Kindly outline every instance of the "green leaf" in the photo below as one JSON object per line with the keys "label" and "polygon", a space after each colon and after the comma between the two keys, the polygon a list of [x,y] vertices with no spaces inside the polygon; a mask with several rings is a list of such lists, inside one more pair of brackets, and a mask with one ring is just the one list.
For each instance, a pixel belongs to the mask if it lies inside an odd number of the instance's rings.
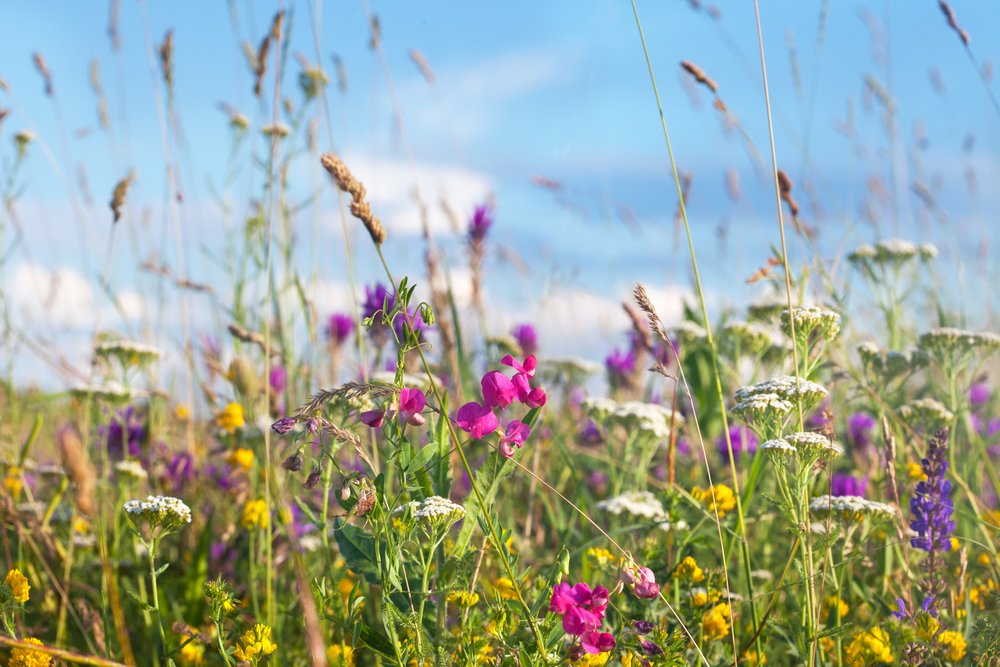
{"label": "green leaf", "polygon": [[343,523],[335,528],[334,535],[337,543],[348,567],[355,572],[364,576],[370,581],[378,581],[378,572],[376,554],[377,546],[373,536],[361,529],[350,524]]}
{"label": "green leaf", "polygon": [[357,635],[363,645],[369,648],[387,658],[394,660],[396,657],[394,648],[390,640],[373,628],[362,622],[358,628]]}

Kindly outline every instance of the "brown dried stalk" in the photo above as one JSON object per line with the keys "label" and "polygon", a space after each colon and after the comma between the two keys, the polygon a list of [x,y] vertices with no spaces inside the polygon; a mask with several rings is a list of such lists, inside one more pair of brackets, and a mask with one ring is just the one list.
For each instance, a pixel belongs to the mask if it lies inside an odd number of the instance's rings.
{"label": "brown dried stalk", "polygon": [[258,333],[250,331],[234,323],[228,326],[229,333],[241,341],[257,345],[261,350],[273,357],[280,356],[280,352],[272,346],[270,348],[266,343],[264,336]]}
{"label": "brown dried stalk", "polygon": [[173,92],[173,29],[168,29],[161,44],[158,49],[163,78],[169,93]]}
{"label": "brown dried stalk", "polygon": [[387,234],[379,219],[374,215],[369,204],[365,199],[366,192],[364,187],[353,175],[341,159],[333,154],[328,153],[321,156],[320,162],[340,189],[352,197],[350,208],[352,215],[361,221],[368,231],[373,242],[377,245],[381,245],[386,239]]}
{"label": "brown dried stalk", "polygon": [[695,78],[696,81],[710,89],[713,94],[717,93],[718,86],[700,67],[690,61],[685,60],[680,63],[682,68]]}
{"label": "brown dried stalk", "polygon": [[[883,416],[881,420],[883,439],[885,446],[885,463],[888,480],[888,489],[896,506],[900,507],[900,499],[895,469],[895,464],[897,452],[895,437],[887,417]],[[906,528],[903,524],[903,517],[900,515],[895,525],[898,538],[902,541],[905,539]]]}
{"label": "brown dried stalk", "polygon": [[127,193],[130,186],[135,177],[134,172],[130,172],[127,176],[120,180],[116,185],[113,192],[113,196],[110,202],[110,207],[113,213],[113,222],[116,223],[122,218],[122,208],[124,205]]}
{"label": "brown dried stalk", "polygon": [[394,385],[386,383],[358,383],[351,381],[334,390],[321,390],[312,396],[311,400],[296,410],[291,416],[298,417],[313,416],[327,403],[340,400],[349,400],[363,396],[384,397],[393,395],[395,391]]}
{"label": "brown dried stalk", "polygon": [[71,426],[61,428],[57,435],[57,439],[63,466],[68,476],[73,482],[75,486],[75,503],[78,511],[84,515],[92,515],[96,509],[95,493],[96,485],[96,472],[87,452],[81,440]]}
{"label": "brown dried stalk", "polygon": [[53,84],[51,74],[43,57],[39,52],[34,52],[32,55],[32,59],[36,69],[43,78],[45,94],[50,97],[53,95]]}
{"label": "brown dried stalk", "polygon": [[652,303],[649,297],[645,287],[642,283],[637,283],[633,291],[633,295],[639,307],[645,314],[649,323],[651,331],[655,333],[662,341],[670,343],[665,328]]}
{"label": "brown dried stalk", "polygon": [[432,85],[436,82],[436,77],[424,55],[419,51],[415,49],[411,49],[409,52],[409,56],[421,73],[427,82],[427,83]]}
{"label": "brown dried stalk", "polygon": [[263,39],[254,58],[254,72],[255,76],[254,91],[255,96],[260,97],[262,92],[263,80],[266,73],[267,60],[271,44],[271,42],[277,40],[281,34],[284,15],[284,10],[279,10],[275,15],[272,22],[271,28],[268,33]]}
{"label": "brown dried stalk", "polygon": [[954,30],[962,42],[964,46],[969,47],[971,40],[968,32],[961,27],[958,23],[954,12],[949,3],[944,0],[939,0],[939,6],[947,21],[950,28]]}

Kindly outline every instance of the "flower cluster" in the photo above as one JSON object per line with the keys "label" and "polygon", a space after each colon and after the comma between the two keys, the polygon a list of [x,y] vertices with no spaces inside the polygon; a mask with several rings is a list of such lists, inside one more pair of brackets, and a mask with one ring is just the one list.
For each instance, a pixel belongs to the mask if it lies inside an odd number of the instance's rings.
{"label": "flower cluster", "polygon": [[846,524],[854,522],[859,522],[867,518],[889,520],[896,516],[896,510],[893,506],[856,496],[845,495],[841,496],[825,495],[814,498],[810,503],[810,511],[820,517],[830,515]]}
{"label": "flower cluster", "polygon": [[825,399],[828,393],[825,388],[814,382],[791,376],[785,376],[738,389],[735,393],[736,404],[733,410],[734,414],[742,420],[761,436],[765,438],[775,437],[779,434],[793,409],[799,404],[804,414],[809,414]]}
{"label": "flower cluster", "polygon": [[731,609],[729,603],[720,603],[705,611],[702,616],[702,635],[705,641],[712,641],[722,639],[729,634]]}
{"label": "flower cluster", "polygon": [[869,630],[858,633],[845,649],[845,662],[850,667],[864,667],[878,663],[890,664],[894,659],[891,649],[891,642],[888,633],[880,628],[875,627]]}
{"label": "flower cluster", "polygon": [[915,349],[908,353],[893,350],[883,351],[873,342],[867,341],[856,346],[863,367],[868,375],[886,383],[911,371],[916,370],[926,365],[928,358],[927,354],[921,349]]}
{"label": "flower cluster", "polygon": [[[47,652],[18,647],[13,649],[8,663],[9,667],[48,667],[51,663],[51,657]],[[25,637],[21,641],[28,644],[39,646],[44,646],[43,642],[34,637]]]}
{"label": "flower cluster", "polygon": [[880,241],[873,246],[866,244],[858,247],[848,255],[848,261],[860,268],[869,268],[874,265],[899,265],[919,256],[923,260],[930,260],[937,256],[939,250],[931,243],[918,244],[902,239],[889,239]]}
{"label": "flower cluster", "polygon": [[658,596],[660,592],[660,587],[656,582],[654,573],[650,568],[636,565],[637,564],[631,563],[624,564],[619,577],[622,584],[630,588],[636,597],[642,599],[650,599]]}
{"label": "flower cluster", "polygon": [[438,496],[431,496],[421,501],[412,501],[396,508],[392,511],[392,515],[402,515],[409,512],[412,517],[426,522],[433,525],[451,525],[464,518],[466,512],[464,507],[448,499]]}
{"label": "flower cluster", "polygon": [[632,431],[637,430],[662,440],[670,436],[671,423],[676,429],[682,423],[683,417],[669,408],[658,404],[630,401],[619,403],[611,399],[603,398],[587,398],[581,405],[583,411],[599,422],[606,424],[619,424]]}
{"label": "flower cluster", "polygon": [[833,340],[839,335],[841,328],[841,318],[839,314],[831,310],[815,306],[802,306],[791,309],[791,315],[787,309],[781,312],[781,324],[782,330],[786,335],[791,336],[793,328],[796,340],[803,343],[813,339],[819,339],[827,341]]}
{"label": "flower cluster", "polygon": [[763,353],[776,343],[776,334],[770,329],[758,323],[737,321],[728,323],[723,327],[720,342],[734,357],[739,353],[755,356]]}
{"label": "flower cluster", "polygon": [[732,489],[724,484],[718,484],[704,489],[700,487],[694,487],[691,491],[691,495],[697,502],[702,503],[710,514],[717,513],[720,520],[724,517],[726,513],[733,510],[736,505],[736,499]]}
{"label": "flower cluster", "polygon": [[1000,335],[992,332],[979,332],[946,327],[932,329],[920,335],[917,347],[931,357],[943,363],[953,363],[957,359],[974,352],[993,353],[1000,349]]}
{"label": "flower cluster", "polygon": [[9,571],[3,581],[5,587],[10,599],[17,603],[23,603],[27,602],[29,598],[30,586],[26,577],[21,573],[19,569],[15,568]]}
{"label": "flower cluster", "polygon": [[155,496],[149,495],[145,501],[135,500],[127,501],[124,505],[124,510],[132,520],[147,523],[151,528],[158,527],[169,529],[192,522],[192,516],[190,508],[178,498],[167,496]]}
{"label": "flower cluster", "polygon": [[158,348],[144,343],[122,339],[104,341],[95,346],[95,355],[101,359],[116,359],[123,367],[138,366],[144,366],[158,359],[162,355]]}
{"label": "flower cluster", "polygon": [[951,545],[950,538],[956,525],[951,518],[954,508],[951,496],[951,483],[944,478],[948,467],[947,455],[948,441],[948,431],[943,429],[929,440],[927,455],[921,462],[922,469],[927,478],[917,484],[910,506],[913,517],[910,526],[918,535],[910,540],[912,546],[927,552],[948,551]]}
{"label": "flower cluster", "polygon": [[[545,405],[547,399],[544,390],[539,387],[531,388],[530,381],[535,373],[537,362],[534,356],[530,355],[521,364],[510,355],[506,355],[501,361],[502,364],[514,368],[516,372],[510,379],[499,371],[489,371],[481,379],[483,402],[469,402],[460,407],[456,416],[456,424],[476,439],[481,439],[493,433],[499,428],[500,424],[496,411],[502,411],[517,401],[531,408],[538,408]],[[519,420],[511,420],[507,425],[505,433],[501,435],[499,448],[502,455],[508,459],[514,455],[513,445],[520,449],[530,434],[530,427]]]}
{"label": "flower cluster", "polygon": [[129,459],[117,462],[114,467],[117,475],[138,480],[144,480],[148,478],[148,473],[138,461]]}
{"label": "flower cluster", "polygon": [[954,418],[954,414],[938,400],[928,397],[913,400],[899,408],[899,416],[912,426],[932,431],[949,424]]}
{"label": "flower cluster", "polygon": [[238,660],[249,662],[255,665],[263,658],[277,651],[277,645],[271,639],[271,628],[263,624],[256,624],[242,635],[239,643],[233,653]]}
{"label": "flower cluster", "polygon": [[564,631],[579,638],[581,648],[588,654],[599,654],[613,649],[617,643],[611,633],[599,632],[609,600],[609,592],[605,587],[598,586],[592,590],[588,584],[582,582],[572,586],[566,582],[554,585],[549,610],[561,616]]}

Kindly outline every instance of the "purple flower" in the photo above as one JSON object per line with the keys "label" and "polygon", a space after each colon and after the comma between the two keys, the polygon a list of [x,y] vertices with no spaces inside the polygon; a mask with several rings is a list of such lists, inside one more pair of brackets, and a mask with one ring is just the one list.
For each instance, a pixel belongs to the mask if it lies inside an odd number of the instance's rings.
{"label": "purple flower", "polygon": [[653,631],[656,622],[644,620],[638,620],[633,622],[633,627],[636,633],[640,635],[646,635]]}
{"label": "purple flower", "polygon": [[106,436],[106,444],[109,457],[113,460],[119,460],[126,456],[138,459],[142,454],[142,448],[147,438],[147,433],[140,415],[134,406],[129,406],[114,416],[102,430]]}
{"label": "purple flower", "polygon": [[918,483],[910,503],[910,508],[914,517],[910,524],[911,529],[919,534],[910,540],[912,546],[927,552],[950,551],[950,537],[956,525],[950,518],[954,510],[951,494],[951,483],[944,478],[948,467],[947,455],[948,433],[945,428],[929,439],[927,455],[921,462],[922,469],[927,479]]}
{"label": "purple flower", "polygon": [[578,437],[582,444],[599,444],[603,441],[603,437],[598,426],[592,419],[588,419],[579,433]]}
{"label": "purple flower", "polygon": [[515,326],[511,332],[521,349],[522,353],[526,356],[536,354],[538,346],[537,333],[535,329],[531,324],[524,323]]}
{"label": "purple flower", "polygon": [[481,439],[497,430],[499,422],[493,411],[488,407],[475,402],[469,402],[460,407],[456,416],[456,423],[474,439]]}
{"label": "purple flower", "polygon": [[834,496],[855,496],[864,497],[867,486],[867,478],[863,477],[855,477],[851,475],[837,473],[832,475],[831,485],[832,489],[831,494]]}
{"label": "purple flower", "polygon": [[973,406],[981,406],[989,401],[991,392],[988,384],[984,382],[975,382],[970,387],[968,393],[969,402]]}
{"label": "purple flower", "polygon": [[518,420],[512,420],[506,428],[505,434],[501,435],[499,446],[500,454],[506,458],[513,458],[514,452],[512,445],[521,448],[525,441],[530,436],[531,430],[529,426]]}
{"label": "purple flower", "polygon": [[284,367],[280,364],[275,364],[272,368],[270,373],[269,382],[271,389],[274,394],[280,394],[287,386],[287,374]]}
{"label": "purple flower", "polygon": [[284,417],[279,419],[272,424],[272,431],[278,435],[285,435],[291,431],[295,427],[297,420],[291,417]]}
{"label": "purple flower", "polygon": [[586,478],[586,482],[592,493],[599,496],[604,494],[607,490],[608,478],[607,474],[600,470],[595,469],[588,473]]}
{"label": "purple flower", "polygon": [[187,452],[180,452],[175,455],[167,465],[167,479],[171,482],[173,492],[180,492],[193,477],[193,458],[191,454]]}
{"label": "purple flower", "polygon": [[476,207],[469,225],[469,238],[471,242],[476,243],[482,242],[494,221],[491,206],[484,204]]}
{"label": "purple flower", "polygon": [[864,412],[859,412],[852,415],[848,420],[848,438],[853,448],[862,451],[870,448],[872,441],[872,431],[876,425],[876,421],[874,417]]}
{"label": "purple flower", "polygon": [[517,398],[517,392],[513,384],[509,378],[499,371],[490,371],[483,376],[481,380],[481,386],[485,404],[491,408],[505,408],[512,404]]}
{"label": "purple flower", "polygon": [[395,298],[381,282],[374,285],[365,287],[365,296],[361,307],[363,319],[373,317],[381,311],[387,313],[393,310],[395,303]]}
{"label": "purple flower", "polygon": [[[754,454],[757,450],[759,442],[755,434],[747,428],[736,425],[731,425],[729,429],[729,437],[732,447],[734,459],[737,463],[743,450],[750,454]],[[728,460],[728,454],[726,440],[724,436],[720,436],[716,441],[716,445],[720,455],[723,459]]]}
{"label": "purple flower", "polygon": [[401,424],[405,423],[416,426],[422,425],[426,419],[420,414],[426,406],[426,398],[424,394],[420,389],[412,388],[403,388],[400,392],[398,417]]}
{"label": "purple flower", "polygon": [[636,364],[636,357],[631,348],[623,352],[616,347],[612,352],[605,360],[605,366],[608,377],[608,381],[612,388],[617,388],[628,385],[634,372]]}
{"label": "purple flower", "polygon": [[343,344],[350,336],[355,327],[355,323],[353,317],[342,313],[334,313],[330,317],[327,329],[327,335],[329,340],[339,346]]}

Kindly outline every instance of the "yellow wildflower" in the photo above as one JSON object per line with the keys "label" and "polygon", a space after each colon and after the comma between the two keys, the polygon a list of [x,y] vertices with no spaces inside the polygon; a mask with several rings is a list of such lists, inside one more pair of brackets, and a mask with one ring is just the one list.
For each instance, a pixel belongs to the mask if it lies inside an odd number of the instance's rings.
{"label": "yellow wildflower", "polygon": [[230,402],[217,417],[216,422],[218,427],[231,434],[245,425],[244,413],[242,406],[238,403]]}
{"label": "yellow wildflower", "polygon": [[611,654],[610,652],[602,652],[604,653],[592,654],[587,654],[578,660],[572,662],[571,664],[577,667],[599,667],[605,665],[610,658]]}
{"label": "yellow wildflower", "polygon": [[917,636],[922,640],[928,642],[932,641],[939,628],[939,624],[937,619],[926,612],[920,612],[917,617]]}
{"label": "yellow wildflower", "polygon": [[705,579],[703,571],[698,565],[692,556],[686,556],[675,569],[673,574],[674,578],[679,579],[689,584],[699,583]]}
{"label": "yellow wildflower", "polygon": [[720,603],[704,613],[702,617],[702,631],[704,640],[709,641],[721,639],[727,636],[729,632],[729,624],[730,606],[726,603]]}
{"label": "yellow wildflower", "polygon": [[181,648],[178,655],[178,662],[184,667],[196,667],[204,664],[205,645],[196,640],[191,640],[184,644]]}
{"label": "yellow wildflower", "polygon": [[945,660],[955,662],[961,660],[965,657],[967,646],[967,642],[960,632],[951,630],[947,630],[940,633],[937,637],[937,643],[946,648]]}
{"label": "yellow wildflower", "polygon": [[822,612],[823,616],[827,616],[834,621],[837,617],[839,612],[839,618],[843,619],[849,612],[849,606],[844,600],[835,595],[827,597],[823,602],[822,607]]}
{"label": "yellow wildflower", "polygon": [[269,518],[265,499],[247,501],[243,508],[241,524],[245,527],[251,529],[255,528],[266,529],[269,525]]}
{"label": "yellow wildflower", "polygon": [[767,659],[765,654],[758,655],[755,650],[750,650],[745,653],[740,661],[740,665],[748,665],[761,666],[767,664]]}
{"label": "yellow wildflower", "polygon": [[960,543],[957,537],[950,537],[950,551],[958,551],[960,548]]}
{"label": "yellow wildflower", "polygon": [[270,640],[271,628],[264,624],[257,624],[245,632],[240,639],[241,645],[238,645],[234,651],[234,655],[237,659],[257,664],[260,658],[274,653],[277,649],[277,645]]}
{"label": "yellow wildflower", "polygon": [[4,481],[4,486],[12,497],[17,499],[23,487],[23,485],[20,474],[20,468],[17,466],[10,466],[7,472],[7,476]]}
{"label": "yellow wildflower", "polygon": [[[51,656],[45,652],[17,647],[13,649],[8,663],[9,667],[48,667],[51,662]],[[21,641],[29,644],[42,646],[43,642],[35,638],[29,637],[25,637]]]}
{"label": "yellow wildflower", "polygon": [[927,481],[927,476],[920,464],[915,462],[907,462],[907,471],[909,479],[916,481]]}
{"label": "yellow wildflower", "polygon": [[720,520],[724,517],[726,513],[734,509],[736,505],[736,500],[731,488],[723,484],[718,484],[704,489],[697,487],[692,488],[691,493],[695,500],[704,505],[709,513],[714,514],[717,510]]}
{"label": "yellow wildflower", "polygon": [[177,420],[181,422],[186,422],[190,420],[191,416],[191,412],[190,408],[185,405],[177,405],[174,410],[174,415]]}
{"label": "yellow wildflower", "polygon": [[969,589],[969,599],[972,604],[981,610],[985,609],[987,599],[991,591],[997,588],[996,582],[991,578],[984,584]]}
{"label": "yellow wildflower", "polygon": [[644,659],[636,653],[630,652],[622,654],[621,659],[623,667],[642,667]]}
{"label": "yellow wildflower", "polygon": [[500,577],[495,580],[493,586],[494,590],[498,593],[501,599],[516,600],[517,597],[512,580],[506,577]]}
{"label": "yellow wildflower", "polygon": [[30,587],[27,578],[16,568],[9,571],[4,580],[4,584],[9,588],[11,597],[16,602],[21,603],[28,602]]}
{"label": "yellow wildflower", "polygon": [[91,524],[86,518],[77,515],[72,522],[72,528],[73,532],[83,534],[89,532]]}
{"label": "yellow wildflower", "polygon": [[984,552],[977,556],[977,563],[983,566],[989,566],[991,563],[991,558],[990,554]]}
{"label": "yellow wildflower", "polygon": [[478,594],[465,591],[455,591],[447,595],[447,602],[456,606],[464,608],[468,608],[473,606],[478,603],[479,599]]}
{"label": "yellow wildflower", "polygon": [[252,467],[255,458],[253,450],[246,448],[236,448],[227,456],[227,461],[234,466],[247,471]]}
{"label": "yellow wildflower", "polygon": [[617,563],[617,559],[611,552],[604,548],[592,547],[586,550],[585,555],[590,560],[599,568],[604,568],[615,565]]}
{"label": "yellow wildflower", "polygon": [[353,667],[355,663],[354,651],[352,646],[344,644],[335,644],[327,647],[327,658],[331,667]]}
{"label": "yellow wildflower", "polygon": [[877,626],[868,631],[857,634],[845,650],[846,663],[848,667],[864,667],[877,663],[883,663],[888,664],[893,662],[894,658],[891,651],[891,645],[888,633]]}

